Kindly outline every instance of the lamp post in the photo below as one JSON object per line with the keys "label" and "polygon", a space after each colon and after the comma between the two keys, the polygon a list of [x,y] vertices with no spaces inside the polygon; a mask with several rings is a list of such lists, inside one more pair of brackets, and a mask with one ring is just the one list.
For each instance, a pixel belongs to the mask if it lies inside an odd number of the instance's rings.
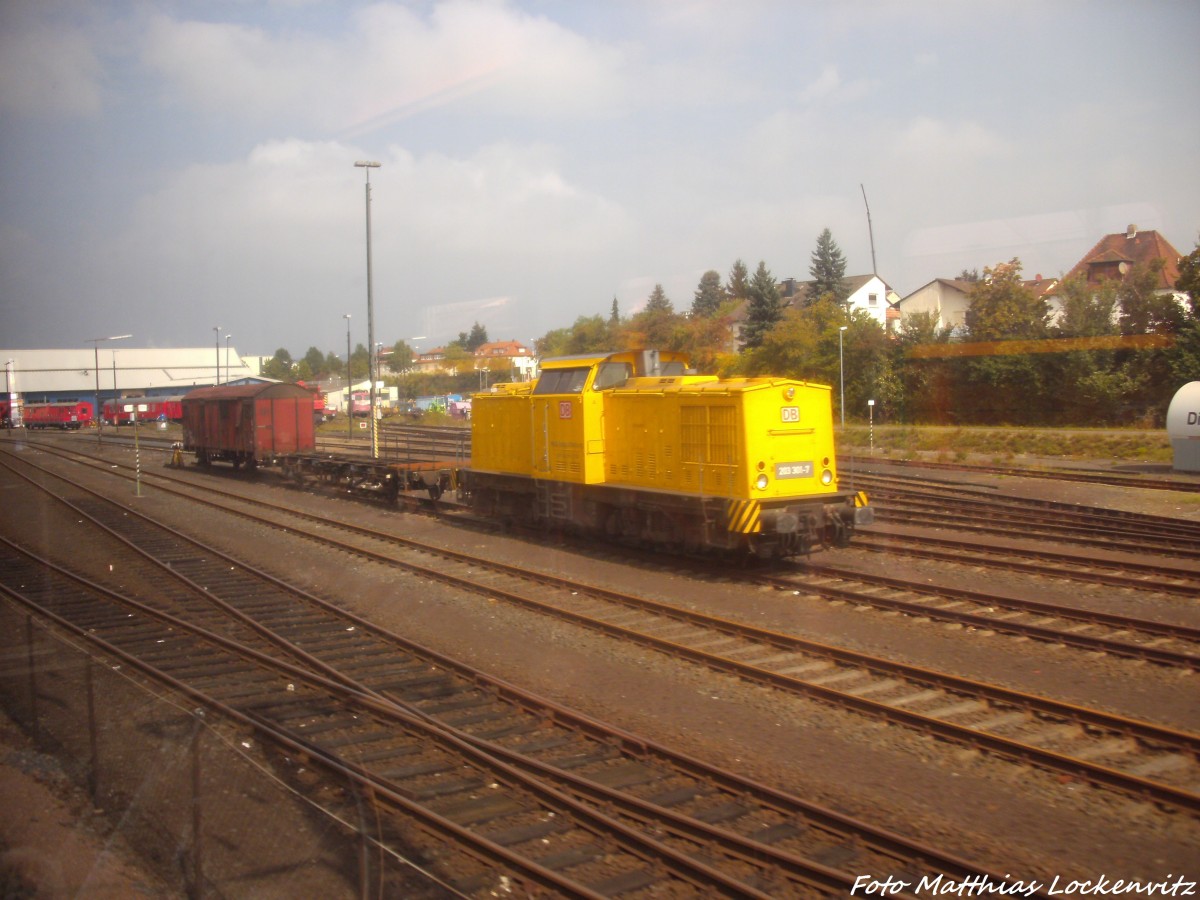
{"label": "lamp post", "polygon": [[14,414],[13,393],[11,389],[10,376],[10,371],[15,361],[11,358],[6,360],[5,365],[5,400],[6,404],[4,416],[6,421],[4,423],[10,431],[14,424],[13,418]]}
{"label": "lamp post", "polygon": [[225,365],[226,367],[226,384],[230,381],[229,345],[232,335],[228,334],[225,335],[226,347]]}
{"label": "lamp post", "polygon": [[352,385],[351,362],[351,351],[350,314],[343,314],[346,321],[347,348],[346,369],[346,376],[347,380],[345,408],[348,426],[348,440],[352,440],[353,436],[352,409]]}
{"label": "lamp post", "polygon": [[[85,339],[94,344],[95,401],[95,417],[97,425],[98,446],[102,445],[102,434],[103,418],[100,397],[98,366],[98,346],[100,342],[112,341],[131,338],[132,334]],[[115,391],[115,357],[114,359],[114,393]]]}
{"label": "lamp post", "polygon": [[215,386],[219,386],[221,382],[220,379],[220,332],[221,328],[219,325],[213,327],[214,332],[215,348],[216,369],[215,382]]}
{"label": "lamp post", "polygon": [[844,431],[845,423],[844,381],[844,373],[843,340],[844,333],[847,329],[847,326],[840,326],[839,331],[839,365],[840,387],[840,401],[841,427]]}
{"label": "lamp post", "polygon": [[376,413],[376,362],[374,358],[373,291],[371,222],[371,193],[369,175],[370,169],[381,167],[381,162],[360,160],[355,162],[354,167],[365,168],[366,247],[367,277],[367,308],[368,346],[369,352],[368,367],[370,411],[371,453],[372,458],[378,458],[378,439]]}

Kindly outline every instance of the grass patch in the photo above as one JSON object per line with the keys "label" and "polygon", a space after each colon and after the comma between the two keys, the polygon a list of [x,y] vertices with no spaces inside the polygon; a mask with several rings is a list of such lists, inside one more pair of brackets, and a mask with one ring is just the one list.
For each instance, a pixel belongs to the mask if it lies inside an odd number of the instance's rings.
{"label": "grass patch", "polygon": [[1030,457],[1088,460],[1123,460],[1142,462],[1170,463],[1174,457],[1166,430],[1114,429],[1068,429],[920,426],[848,426],[838,437],[839,445],[856,452],[869,453],[873,442],[874,454],[892,456],[901,459],[932,455],[940,459],[961,461],[982,455],[992,462],[1008,464]]}

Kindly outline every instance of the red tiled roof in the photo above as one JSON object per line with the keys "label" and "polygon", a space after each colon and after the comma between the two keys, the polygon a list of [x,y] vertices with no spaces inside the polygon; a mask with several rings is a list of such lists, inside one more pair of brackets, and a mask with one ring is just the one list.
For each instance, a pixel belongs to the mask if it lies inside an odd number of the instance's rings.
{"label": "red tiled roof", "polygon": [[1096,284],[1104,278],[1121,278],[1127,273],[1121,269],[1123,265],[1127,267],[1161,258],[1165,264],[1159,276],[1159,290],[1171,290],[1179,277],[1178,263],[1181,255],[1171,244],[1156,231],[1139,231],[1132,224],[1127,232],[1105,235],[1070,271],[1066,277],[1084,277],[1089,284]]}

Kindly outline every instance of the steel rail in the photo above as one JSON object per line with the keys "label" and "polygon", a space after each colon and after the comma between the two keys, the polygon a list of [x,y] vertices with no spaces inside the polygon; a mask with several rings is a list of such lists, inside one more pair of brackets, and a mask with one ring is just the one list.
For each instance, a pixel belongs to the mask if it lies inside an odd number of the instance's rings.
{"label": "steel rail", "polygon": [[[554,770],[531,760],[525,761],[487,743],[488,751],[512,758],[513,763],[533,772],[551,773],[553,778],[569,784],[573,793],[588,796],[608,808],[625,807],[685,836],[697,839],[707,831],[709,840],[717,839],[730,850],[735,850],[747,861],[768,862],[814,885],[844,891],[853,883],[851,876],[757,842],[747,840],[727,830],[714,831],[707,825],[656,806],[604,790],[582,779],[574,779],[568,772]],[[930,848],[908,842],[883,833],[871,834],[870,826],[862,826],[863,833],[857,836],[868,844],[905,857],[944,861],[944,868],[951,873],[978,874],[980,870]],[[725,784],[777,803],[781,809],[799,810],[794,799],[728,773],[691,760],[687,764],[693,773],[703,778],[712,778],[715,772]],[[824,818],[824,826],[832,833],[854,827],[855,822],[847,817],[836,819],[826,811],[804,807],[803,813],[816,812],[815,818]],[[643,755],[655,746],[632,737],[629,742]],[[208,552],[229,562],[237,561],[214,548],[196,544]],[[255,572],[256,576],[272,582],[278,581],[267,573]],[[479,746],[480,740],[463,735],[463,739]],[[552,712],[556,718],[563,718],[559,707]],[[200,588],[208,598],[213,596],[211,590]],[[611,739],[612,733],[605,730],[603,736]],[[87,512],[76,508],[78,514],[87,516]],[[595,722],[580,718],[594,728]],[[180,535],[191,543],[197,543],[193,539]],[[674,755],[681,762],[688,758]],[[522,702],[528,703],[527,695],[522,697]]]}
{"label": "steel rail", "polygon": [[[725,790],[753,797],[783,813],[803,817],[813,826],[838,837],[853,836],[853,840],[878,852],[897,859],[923,860],[945,872],[965,876],[983,874],[1003,882],[998,874],[988,873],[962,859],[793,796],[745,778],[739,774],[713,766],[649,740],[620,731],[468,667],[457,661],[382,629],[370,622],[341,609],[335,609],[338,615],[354,623],[356,628],[378,634],[400,646],[430,660],[436,665],[481,685],[486,685],[500,697],[506,697],[523,708],[542,711],[541,715],[630,750],[638,756],[654,755],[683,771],[713,782]],[[284,510],[292,514],[370,534],[378,534],[367,529],[291,510]],[[326,605],[323,601],[294,587],[283,585],[299,596],[317,604]],[[221,510],[233,511],[210,500],[175,492],[194,501],[207,504]],[[208,552],[233,562],[233,558],[184,536],[190,543],[196,543]],[[348,545],[343,550],[373,559],[370,552]],[[278,507],[250,498],[240,498],[245,502],[272,508]],[[417,573],[437,577],[437,570],[416,569]],[[266,519],[260,519],[263,523],[299,533]],[[268,581],[277,581],[271,575],[262,573]],[[388,557],[380,557],[380,561],[396,563]],[[254,518],[239,510],[238,515]]]}
{"label": "steel rail", "polygon": [[[506,865],[543,886],[574,896],[598,899],[606,896],[514,852],[429,809],[364,767],[336,757],[317,744],[269,720],[218,700],[98,635],[49,610],[6,585],[0,584],[0,593],[75,637],[212,711],[234,721],[240,721],[268,739],[334,771],[387,800],[429,828],[480,854]],[[770,898],[674,849],[654,844],[615,820],[521,773],[517,767],[490,763],[541,800],[590,823],[590,827],[626,845],[636,847],[639,855],[681,867],[692,878],[700,878],[696,886],[718,888],[731,896]],[[304,669],[289,665],[209,632],[201,639],[223,646],[231,652],[323,690],[365,711],[401,718],[404,712],[394,703],[353,692],[348,686],[327,680]],[[197,629],[191,624],[127,598],[120,598],[121,604],[155,618],[176,629],[196,635]],[[407,725],[427,731],[429,738],[444,742],[454,739],[438,732],[426,718],[411,716]],[[480,748],[464,743],[461,753],[483,763]],[[94,583],[91,588],[112,598],[117,595]]]}
{"label": "steel rail", "polygon": [[[305,533],[263,517],[240,513],[255,521],[340,548],[352,554],[407,569],[425,577],[528,608],[685,659],[711,669],[811,697],[870,716],[905,725],[942,738],[984,749],[1003,757],[1070,774],[1081,779],[1194,812],[1200,812],[1200,795],[1107,767],[945,721],[694,648],[568,610],[487,584],[310,533]],[[1150,744],[1170,747],[1200,758],[1200,736],[1129,718],[889,660],[660,603],[554,577],[553,581],[629,606],[788,650],[806,653],[880,674],[899,676],[916,683],[1135,738]],[[497,569],[520,570],[376,531],[378,539],[409,545],[427,552]],[[339,522],[339,527],[366,535],[371,530]],[[280,509],[290,515],[321,519],[310,514]]]}
{"label": "steel rail", "polygon": [[[858,530],[853,547],[874,552],[891,553],[975,566],[984,565],[995,568],[1159,593],[1176,594],[1193,597],[1200,593],[1200,571],[1131,560],[1118,560],[1064,553],[1010,545],[964,541],[946,537],[880,530],[878,524],[871,530]],[[927,546],[930,539],[949,549],[941,550]],[[1016,557],[1043,562],[1025,562],[1000,557]],[[1145,578],[1120,572],[1144,573]]]}
{"label": "steel rail", "polygon": [[980,629],[1033,638],[1038,640],[1186,669],[1200,670],[1200,655],[1072,632],[1036,624],[1015,622],[980,614],[885,597],[872,593],[806,582],[806,576],[821,576],[882,587],[930,598],[945,598],[985,606],[1056,617],[1066,621],[1138,631],[1145,634],[1200,643],[1200,629],[1125,616],[951,587],[931,587],[922,583],[888,576],[862,573],[809,562],[804,572],[793,575],[760,575],[751,577],[753,581],[781,590],[796,590],[859,605],[891,610],[913,616],[952,622]]}

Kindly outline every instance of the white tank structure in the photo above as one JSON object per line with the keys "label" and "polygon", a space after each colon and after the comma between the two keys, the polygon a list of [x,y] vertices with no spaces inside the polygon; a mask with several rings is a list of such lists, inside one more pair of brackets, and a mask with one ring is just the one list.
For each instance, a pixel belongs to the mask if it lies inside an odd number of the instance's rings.
{"label": "white tank structure", "polygon": [[1177,391],[1168,408],[1166,423],[1169,438],[1172,445],[1174,457],[1174,469],[1178,471],[1200,472],[1200,381],[1193,381],[1186,384]]}

